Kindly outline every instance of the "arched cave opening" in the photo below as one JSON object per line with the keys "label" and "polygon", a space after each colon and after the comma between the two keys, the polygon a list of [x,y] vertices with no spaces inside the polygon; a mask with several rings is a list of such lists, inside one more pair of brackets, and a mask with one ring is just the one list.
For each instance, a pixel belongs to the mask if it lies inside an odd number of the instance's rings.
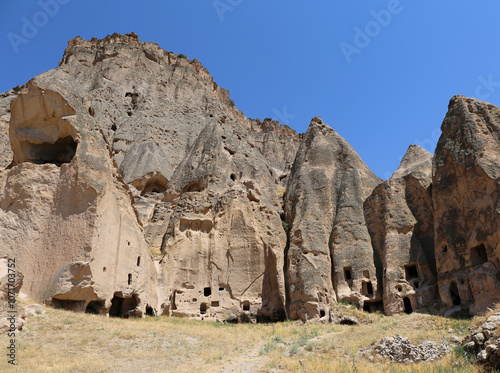
{"label": "arched cave opening", "polygon": [[85,313],[90,314],[100,315],[101,311],[105,306],[105,302],[103,301],[90,301],[87,306],[85,310]]}
{"label": "arched cave opening", "polygon": [[198,181],[192,181],[183,188],[182,192],[184,193],[199,192],[203,191],[206,187],[207,186]]}
{"label": "arched cave opening", "polygon": [[34,143],[26,141],[20,142],[25,158],[24,162],[31,162],[37,164],[55,164],[59,166],[65,163],[70,163],[76,153],[78,143],[70,136],[67,136],[59,139],[53,143],[46,142],[40,143]]}
{"label": "arched cave opening", "polygon": [[208,308],[206,303],[201,303],[200,306],[200,314],[204,315],[205,313],[206,315],[207,308]]}
{"label": "arched cave opening", "polygon": [[146,194],[147,193],[163,193],[167,190],[167,186],[165,182],[156,178],[151,178],[153,179],[148,180],[142,191],[142,195]]}

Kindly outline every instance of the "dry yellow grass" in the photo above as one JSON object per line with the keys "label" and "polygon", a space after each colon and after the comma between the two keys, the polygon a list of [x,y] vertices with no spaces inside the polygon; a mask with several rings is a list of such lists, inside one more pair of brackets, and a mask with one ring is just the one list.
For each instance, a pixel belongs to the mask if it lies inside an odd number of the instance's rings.
{"label": "dry yellow grass", "polygon": [[[157,317],[124,320],[76,313],[48,308],[44,315],[28,316],[28,325],[18,335],[17,357],[19,365],[14,368],[8,366],[6,356],[0,362],[0,371],[43,372],[183,372],[201,371],[208,372],[407,372],[481,372],[479,368],[475,366],[458,351],[437,362],[411,365],[392,364],[387,361],[371,360],[369,348],[384,336],[399,334],[408,337],[415,343],[425,339],[441,340],[450,338],[449,329],[453,329],[455,335],[462,336],[466,334],[471,321],[448,319],[436,316],[416,314],[388,317],[378,314],[367,314],[343,305],[338,305],[342,313],[355,316],[368,322],[359,326],[324,325],[318,324],[299,325],[295,323],[225,325],[177,318]],[[3,335],[0,339],[1,346],[7,346],[7,338]]]}

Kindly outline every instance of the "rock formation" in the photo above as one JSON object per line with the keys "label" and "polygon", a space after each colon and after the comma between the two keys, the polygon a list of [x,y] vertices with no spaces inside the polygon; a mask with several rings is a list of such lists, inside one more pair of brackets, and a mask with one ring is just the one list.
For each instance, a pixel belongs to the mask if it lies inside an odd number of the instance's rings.
{"label": "rock formation", "polygon": [[200,62],[162,49],[155,43],[142,43],[135,34],[114,34],[100,40],[71,39],[58,67],[0,95],[0,259],[15,257],[21,278],[15,286],[34,300],[62,308],[123,317],[158,314],[213,320],[257,322],[290,319],[329,321],[331,304],[345,300],[367,311],[384,310],[386,314],[422,309],[441,299],[450,311],[468,308],[476,314],[500,299],[499,267],[499,135],[500,109],[486,103],[461,97],[453,98],[443,125],[443,133],[434,156],[417,147],[411,147],[391,179],[383,182],[370,171],[350,145],[319,118],[314,117],[305,135],[270,119],[248,119],[233,104],[228,91],[218,86]]}
{"label": "rock formation", "polygon": [[287,252],[287,284],[289,317],[293,319],[323,317],[329,315],[329,305],[339,300],[345,300],[361,306],[366,302],[375,302],[380,300],[373,257],[373,251],[363,212],[363,202],[380,181],[369,169],[345,140],[318,118],[314,118],[311,123],[298,151],[288,182],[285,207],[286,215],[285,221],[290,228]]}
{"label": "rock formation", "polygon": [[488,103],[456,95],[450,102],[449,109],[441,128],[442,134],[438,142],[433,163],[433,193],[435,240],[438,281],[441,298],[448,308],[455,307],[470,307],[470,311],[475,314],[483,312],[486,308],[500,299],[500,182],[500,109]]}
{"label": "rock formation", "polygon": [[399,167],[390,179],[378,185],[365,203],[365,212],[379,267],[383,269],[378,279],[383,282],[384,305],[385,313],[389,315],[403,311],[410,313],[415,310],[429,306],[430,302],[438,298],[436,283],[436,271],[434,255],[434,232],[431,188],[432,174],[432,154],[417,146],[410,146]]}
{"label": "rock formation", "polygon": [[[156,308],[155,272],[149,251],[130,201],[127,185],[123,183],[112,161],[108,147],[85,105],[84,93],[79,90],[77,82],[63,71],[54,70],[35,78],[23,87],[12,103],[9,136],[13,154],[12,165],[0,174],[0,245],[5,256],[16,259],[16,267],[24,276],[23,291],[35,300],[51,302],[54,306],[77,310],[121,314],[129,311],[139,313],[144,312],[147,304]],[[126,307],[121,304],[127,302],[131,304]]]}

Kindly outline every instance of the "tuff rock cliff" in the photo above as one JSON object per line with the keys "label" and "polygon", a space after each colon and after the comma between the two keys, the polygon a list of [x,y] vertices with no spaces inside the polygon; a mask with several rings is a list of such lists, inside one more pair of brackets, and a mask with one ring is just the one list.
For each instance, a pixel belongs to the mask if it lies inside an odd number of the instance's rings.
{"label": "tuff rock cliff", "polygon": [[368,312],[384,310],[386,314],[418,311],[442,301],[450,312],[464,308],[476,314],[500,299],[499,252],[500,109],[487,103],[458,96],[453,98],[442,128],[443,133],[434,156],[417,147],[411,146],[391,180],[381,181],[343,138],[319,118],[313,118],[305,135],[273,120],[248,119],[235,108],[228,91],[218,86],[200,62],[162,49],[155,43],[141,43],[136,34],[112,35],[100,40],[71,39],[58,67],[0,96],[0,273],[5,273],[6,258],[16,258],[19,281],[16,287],[33,299],[67,309],[125,317],[147,314],[178,316],[202,319],[252,322],[291,319],[329,319],[332,303],[346,301]]}

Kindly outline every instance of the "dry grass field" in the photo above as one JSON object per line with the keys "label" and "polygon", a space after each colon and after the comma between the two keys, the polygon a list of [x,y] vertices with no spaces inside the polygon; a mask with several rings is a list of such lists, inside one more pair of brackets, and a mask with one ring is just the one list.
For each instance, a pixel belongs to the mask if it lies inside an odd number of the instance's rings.
{"label": "dry grass field", "polygon": [[[179,318],[159,317],[149,317],[142,319],[118,319],[47,308],[44,314],[27,316],[27,325],[17,336],[17,367],[7,365],[7,358],[4,353],[0,362],[0,371],[41,372],[386,372],[390,373],[405,372],[409,373],[424,372],[482,372],[480,368],[467,358],[460,347],[455,347],[449,355],[433,363],[405,364],[391,363],[373,356],[370,349],[383,337],[397,334],[409,338],[414,344],[427,339],[438,341],[447,340],[454,335],[461,338],[466,335],[473,320],[450,319],[424,314],[398,315],[391,317],[360,312],[346,305],[338,304],[339,309],[343,314],[354,316],[365,322],[358,326],[323,324],[300,325],[293,322],[270,324],[232,324],[210,323]],[[9,342],[6,336],[1,336],[0,345],[7,347]]]}

